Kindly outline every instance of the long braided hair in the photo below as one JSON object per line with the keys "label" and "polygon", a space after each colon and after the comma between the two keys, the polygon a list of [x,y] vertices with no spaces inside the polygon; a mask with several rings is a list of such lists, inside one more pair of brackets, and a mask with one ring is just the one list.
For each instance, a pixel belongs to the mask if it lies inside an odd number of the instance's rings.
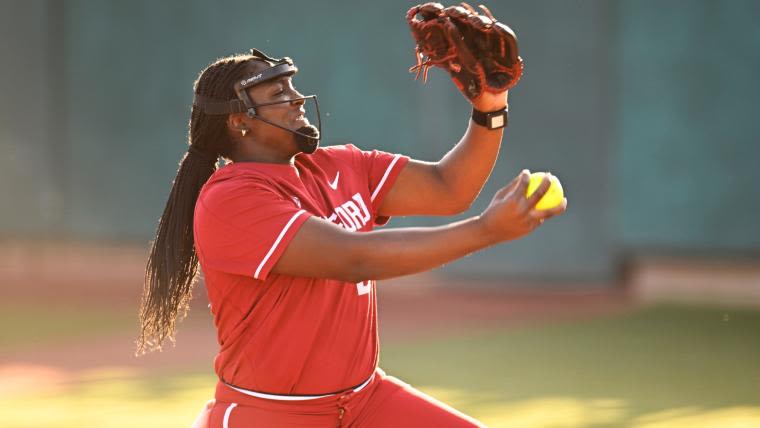
{"label": "long braided hair", "polygon": [[[234,144],[227,130],[227,115],[207,115],[199,108],[193,105],[189,125],[189,149],[182,159],[163,213],[160,219],[147,263],[141,305],[139,314],[141,329],[137,344],[137,355],[161,348],[166,338],[173,342],[177,322],[186,316],[199,267],[194,245],[193,226],[194,208],[201,188],[217,168],[218,156],[229,158]],[[202,71],[194,84],[195,93],[219,100],[236,99],[233,83],[249,74],[252,62],[259,59],[251,55],[235,55],[217,60]]]}

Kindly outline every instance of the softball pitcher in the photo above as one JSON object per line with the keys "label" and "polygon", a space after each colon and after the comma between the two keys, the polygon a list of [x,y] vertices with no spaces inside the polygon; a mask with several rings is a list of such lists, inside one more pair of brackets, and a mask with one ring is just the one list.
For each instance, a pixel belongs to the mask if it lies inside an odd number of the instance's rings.
{"label": "softball pitcher", "polygon": [[[260,51],[219,59],[203,70],[195,83],[187,153],[183,158],[159,225],[148,263],[141,312],[142,331],[138,343],[138,351],[154,350],[174,334],[177,318],[185,314],[196,274],[202,269],[220,348],[214,366],[219,379],[214,397],[195,422],[197,427],[478,427],[482,424],[383,372],[378,366],[379,349],[375,281],[428,270],[476,251],[526,235],[547,219],[565,212],[566,200],[556,209],[540,211],[533,208],[549,187],[548,179],[529,197],[525,197],[529,173],[525,171],[496,193],[483,214],[440,227],[375,230],[392,216],[453,215],[465,211],[480,192],[496,161],[507,118],[507,90],[517,82],[522,68],[513,34],[495,30],[496,20],[466,8],[451,10],[423,4],[409,14],[414,37],[429,41],[437,34],[452,38],[451,29],[467,24],[498,41],[491,56],[508,66],[483,65],[484,54],[470,51],[459,36],[448,42],[463,60],[454,65],[434,55],[441,49],[418,42],[419,62],[413,69],[424,74],[430,65],[446,66],[456,84],[473,106],[473,115],[461,140],[434,164],[376,150],[366,151],[352,145],[320,147],[321,133],[316,95],[301,95],[292,82],[298,70],[290,58],[273,58]],[[315,107],[316,117],[307,117],[307,102]],[[219,156],[228,162],[218,169]],[[486,31],[477,26],[488,20]]]}

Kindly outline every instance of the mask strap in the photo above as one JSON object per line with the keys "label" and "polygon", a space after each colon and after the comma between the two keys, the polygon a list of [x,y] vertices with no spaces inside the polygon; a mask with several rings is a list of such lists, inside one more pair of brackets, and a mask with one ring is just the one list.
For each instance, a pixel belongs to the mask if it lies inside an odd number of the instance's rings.
{"label": "mask strap", "polygon": [[233,113],[245,113],[248,109],[242,100],[238,100],[222,101],[213,99],[199,94],[194,94],[193,105],[202,109],[203,113],[214,115],[221,115]]}

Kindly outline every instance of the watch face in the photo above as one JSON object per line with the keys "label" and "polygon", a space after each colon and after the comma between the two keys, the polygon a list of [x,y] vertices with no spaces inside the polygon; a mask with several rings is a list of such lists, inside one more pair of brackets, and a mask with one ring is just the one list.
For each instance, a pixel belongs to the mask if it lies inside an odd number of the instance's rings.
{"label": "watch face", "polygon": [[504,115],[502,114],[498,114],[500,115],[490,117],[490,124],[489,128],[493,129],[500,128],[504,126]]}

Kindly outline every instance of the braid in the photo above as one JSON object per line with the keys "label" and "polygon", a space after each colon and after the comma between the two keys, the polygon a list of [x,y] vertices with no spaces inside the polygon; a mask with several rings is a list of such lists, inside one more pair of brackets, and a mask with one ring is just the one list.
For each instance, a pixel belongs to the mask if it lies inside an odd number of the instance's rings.
{"label": "braid", "polygon": [[[198,258],[194,247],[193,224],[194,208],[201,188],[218,167],[215,160],[219,156],[230,157],[233,144],[227,132],[226,115],[206,115],[200,108],[193,105],[189,125],[189,143],[192,150],[183,156],[153,241],[146,269],[140,315],[141,330],[137,343],[137,353],[160,349],[167,338],[173,342],[177,322],[186,316],[192,294],[192,290],[198,271]],[[194,85],[196,93],[220,100],[236,99],[233,87],[235,81],[243,77],[254,57],[246,54],[219,59],[202,71]],[[209,155],[203,157],[198,152]]]}

